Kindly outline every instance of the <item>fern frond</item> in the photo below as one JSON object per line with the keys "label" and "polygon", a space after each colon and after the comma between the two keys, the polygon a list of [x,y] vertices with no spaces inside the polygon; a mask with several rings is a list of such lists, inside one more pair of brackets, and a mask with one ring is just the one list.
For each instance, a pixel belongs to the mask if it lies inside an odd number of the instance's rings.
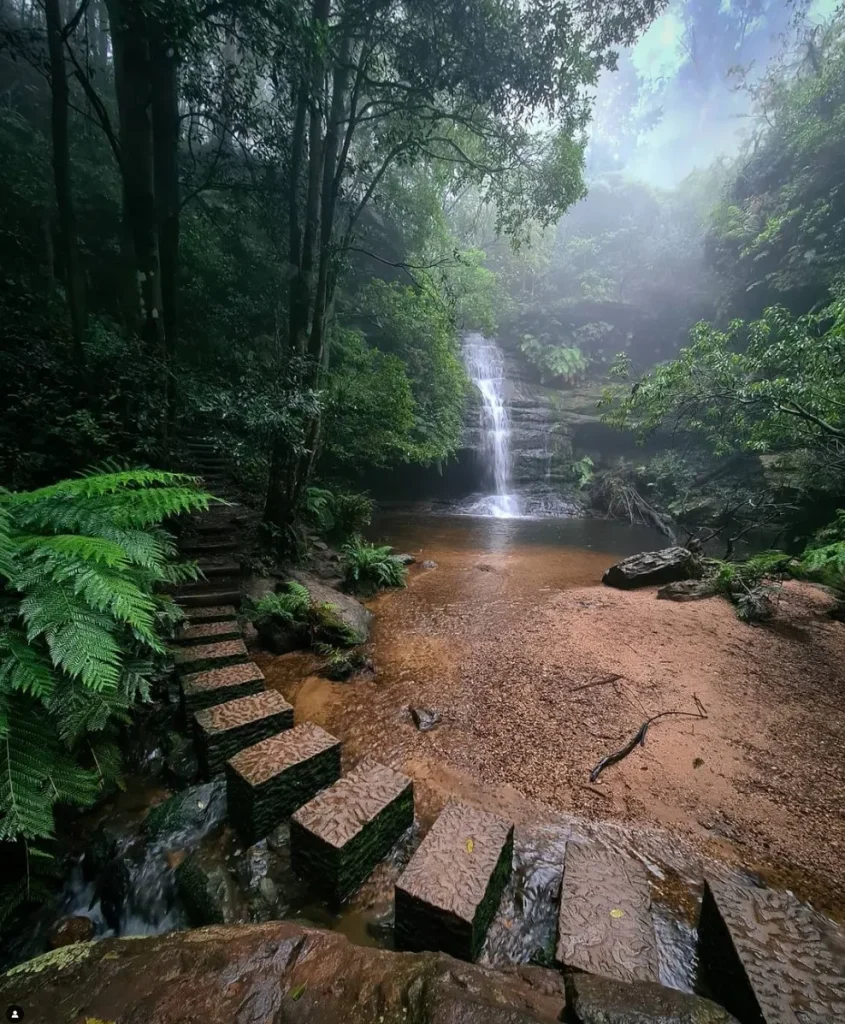
{"label": "fern frond", "polygon": [[0,634],[0,689],[28,693],[42,701],[50,697],[55,685],[55,678],[51,665],[38,649],[27,644],[25,637],[16,631],[7,630]]}
{"label": "fern frond", "polygon": [[12,840],[18,836],[50,838],[53,833],[53,795],[48,791],[47,779],[57,753],[57,743],[49,722],[39,710],[39,706],[25,697],[10,697],[6,704],[6,720],[4,733],[0,737],[0,813],[0,840]]}
{"label": "fern frond", "polygon": [[100,778],[97,772],[81,768],[71,757],[58,754],[53,759],[47,777],[47,785],[54,801],[73,805],[79,807],[87,807],[94,803],[100,789]]}

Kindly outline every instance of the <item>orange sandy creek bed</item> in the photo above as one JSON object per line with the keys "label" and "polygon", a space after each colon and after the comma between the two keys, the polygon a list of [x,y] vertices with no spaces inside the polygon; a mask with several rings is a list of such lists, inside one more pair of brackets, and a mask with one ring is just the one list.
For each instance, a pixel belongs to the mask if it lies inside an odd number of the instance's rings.
{"label": "orange sandy creek bed", "polygon": [[[424,827],[453,795],[526,822],[547,820],[556,814],[659,828],[666,841],[754,872],[841,918],[845,912],[845,626],[823,616],[831,601],[819,588],[791,583],[783,588],[774,624],[757,628],[738,622],[731,605],[719,598],[684,604],[656,600],[654,587],[627,593],[600,586],[601,572],[621,555],[656,544],[641,532],[594,520],[534,530],[497,521],[399,517],[381,524],[379,534],[399,549],[438,563],[436,570],[412,566],[407,590],[383,593],[368,603],[376,616],[370,648],[376,677],[335,684],[311,673],[316,663],[310,655],[256,656],[269,680],[295,705],[297,720],[317,721],[342,739],[348,762],[368,753],[414,777],[418,808]],[[695,693],[709,712],[707,721],[670,717],[652,725],[645,744],[590,785],[589,771],[601,758],[622,746],[649,716],[668,709],[693,710]],[[443,719],[435,730],[419,733],[406,710],[410,704],[436,709]],[[578,686],[613,674],[621,680],[575,691]]]}

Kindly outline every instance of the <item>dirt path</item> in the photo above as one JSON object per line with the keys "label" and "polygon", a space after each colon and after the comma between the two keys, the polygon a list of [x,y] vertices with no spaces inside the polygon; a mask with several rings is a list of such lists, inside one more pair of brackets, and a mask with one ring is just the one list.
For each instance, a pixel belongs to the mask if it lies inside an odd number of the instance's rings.
{"label": "dirt path", "polygon": [[[414,568],[407,591],[380,595],[371,605],[377,616],[373,647],[377,678],[339,686],[310,675],[307,657],[264,658],[268,678],[296,701],[298,716],[320,721],[341,736],[352,758],[368,752],[414,775],[422,814],[433,814],[452,792],[517,815],[527,798],[561,812],[666,827],[706,853],[739,864],[814,900],[818,908],[845,915],[845,626],[822,617],[830,600],[813,587],[791,584],[784,589],[775,623],[767,628],[745,626],[722,599],[683,604],[655,600],[654,589],[626,593],[590,584],[609,563],[607,555],[535,546],[482,554],[441,543],[423,553],[438,560],[438,569]],[[589,785],[589,769],[632,736],[647,717],[669,709],[694,710],[693,693],[709,711],[707,721],[671,717],[653,725],[645,744]],[[434,708],[443,716],[432,732],[418,733],[405,710],[409,704]],[[613,683],[575,689],[613,674],[622,677]]]}

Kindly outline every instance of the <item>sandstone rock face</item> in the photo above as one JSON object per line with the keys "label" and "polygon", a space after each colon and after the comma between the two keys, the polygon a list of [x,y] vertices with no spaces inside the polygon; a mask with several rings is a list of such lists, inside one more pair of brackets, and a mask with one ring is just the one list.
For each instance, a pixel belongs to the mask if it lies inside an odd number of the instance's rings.
{"label": "sandstone rock face", "polygon": [[458,962],[442,954],[397,954],[352,945],[340,934],[300,927],[287,921],[266,924],[208,928],[156,937],[113,939],[65,947],[17,967],[0,978],[0,993],[5,1003],[25,1006],[27,1020],[69,1024],[92,1019],[121,1024],[178,1024],[197,1021],[207,1024],[411,1024],[551,1024],[562,1019],[565,1003],[563,979],[554,972],[528,966],[500,971]]}
{"label": "sandstone rock face", "polygon": [[670,583],[694,577],[698,571],[696,558],[688,549],[676,546],[650,552],[644,552],[625,559],[606,570],[602,578],[603,584],[621,589],[631,589],[642,586]]}
{"label": "sandstone rock face", "polygon": [[653,983],[637,983],[631,984],[586,974],[573,974],[567,981],[567,993],[571,1012],[580,1024],[739,1024],[732,1015],[713,1002]]}

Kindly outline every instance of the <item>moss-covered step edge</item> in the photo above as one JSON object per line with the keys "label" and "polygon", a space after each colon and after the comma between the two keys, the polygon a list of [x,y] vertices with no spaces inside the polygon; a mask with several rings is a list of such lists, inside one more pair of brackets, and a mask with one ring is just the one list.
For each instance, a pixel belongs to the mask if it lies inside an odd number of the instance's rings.
{"label": "moss-covered step edge", "polygon": [[414,797],[412,780],[403,790],[341,848],[326,842],[292,818],[290,838],[292,867],[295,872],[308,880],[319,894],[335,906],[355,892],[393,848],[414,821]]}
{"label": "moss-covered step edge", "polygon": [[271,831],[322,790],[337,780],[341,772],[341,744],[338,739],[335,744],[307,759],[289,766],[259,785],[252,786],[227,762],[225,768],[229,819],[245,843],[251,845],[268,835]]}

